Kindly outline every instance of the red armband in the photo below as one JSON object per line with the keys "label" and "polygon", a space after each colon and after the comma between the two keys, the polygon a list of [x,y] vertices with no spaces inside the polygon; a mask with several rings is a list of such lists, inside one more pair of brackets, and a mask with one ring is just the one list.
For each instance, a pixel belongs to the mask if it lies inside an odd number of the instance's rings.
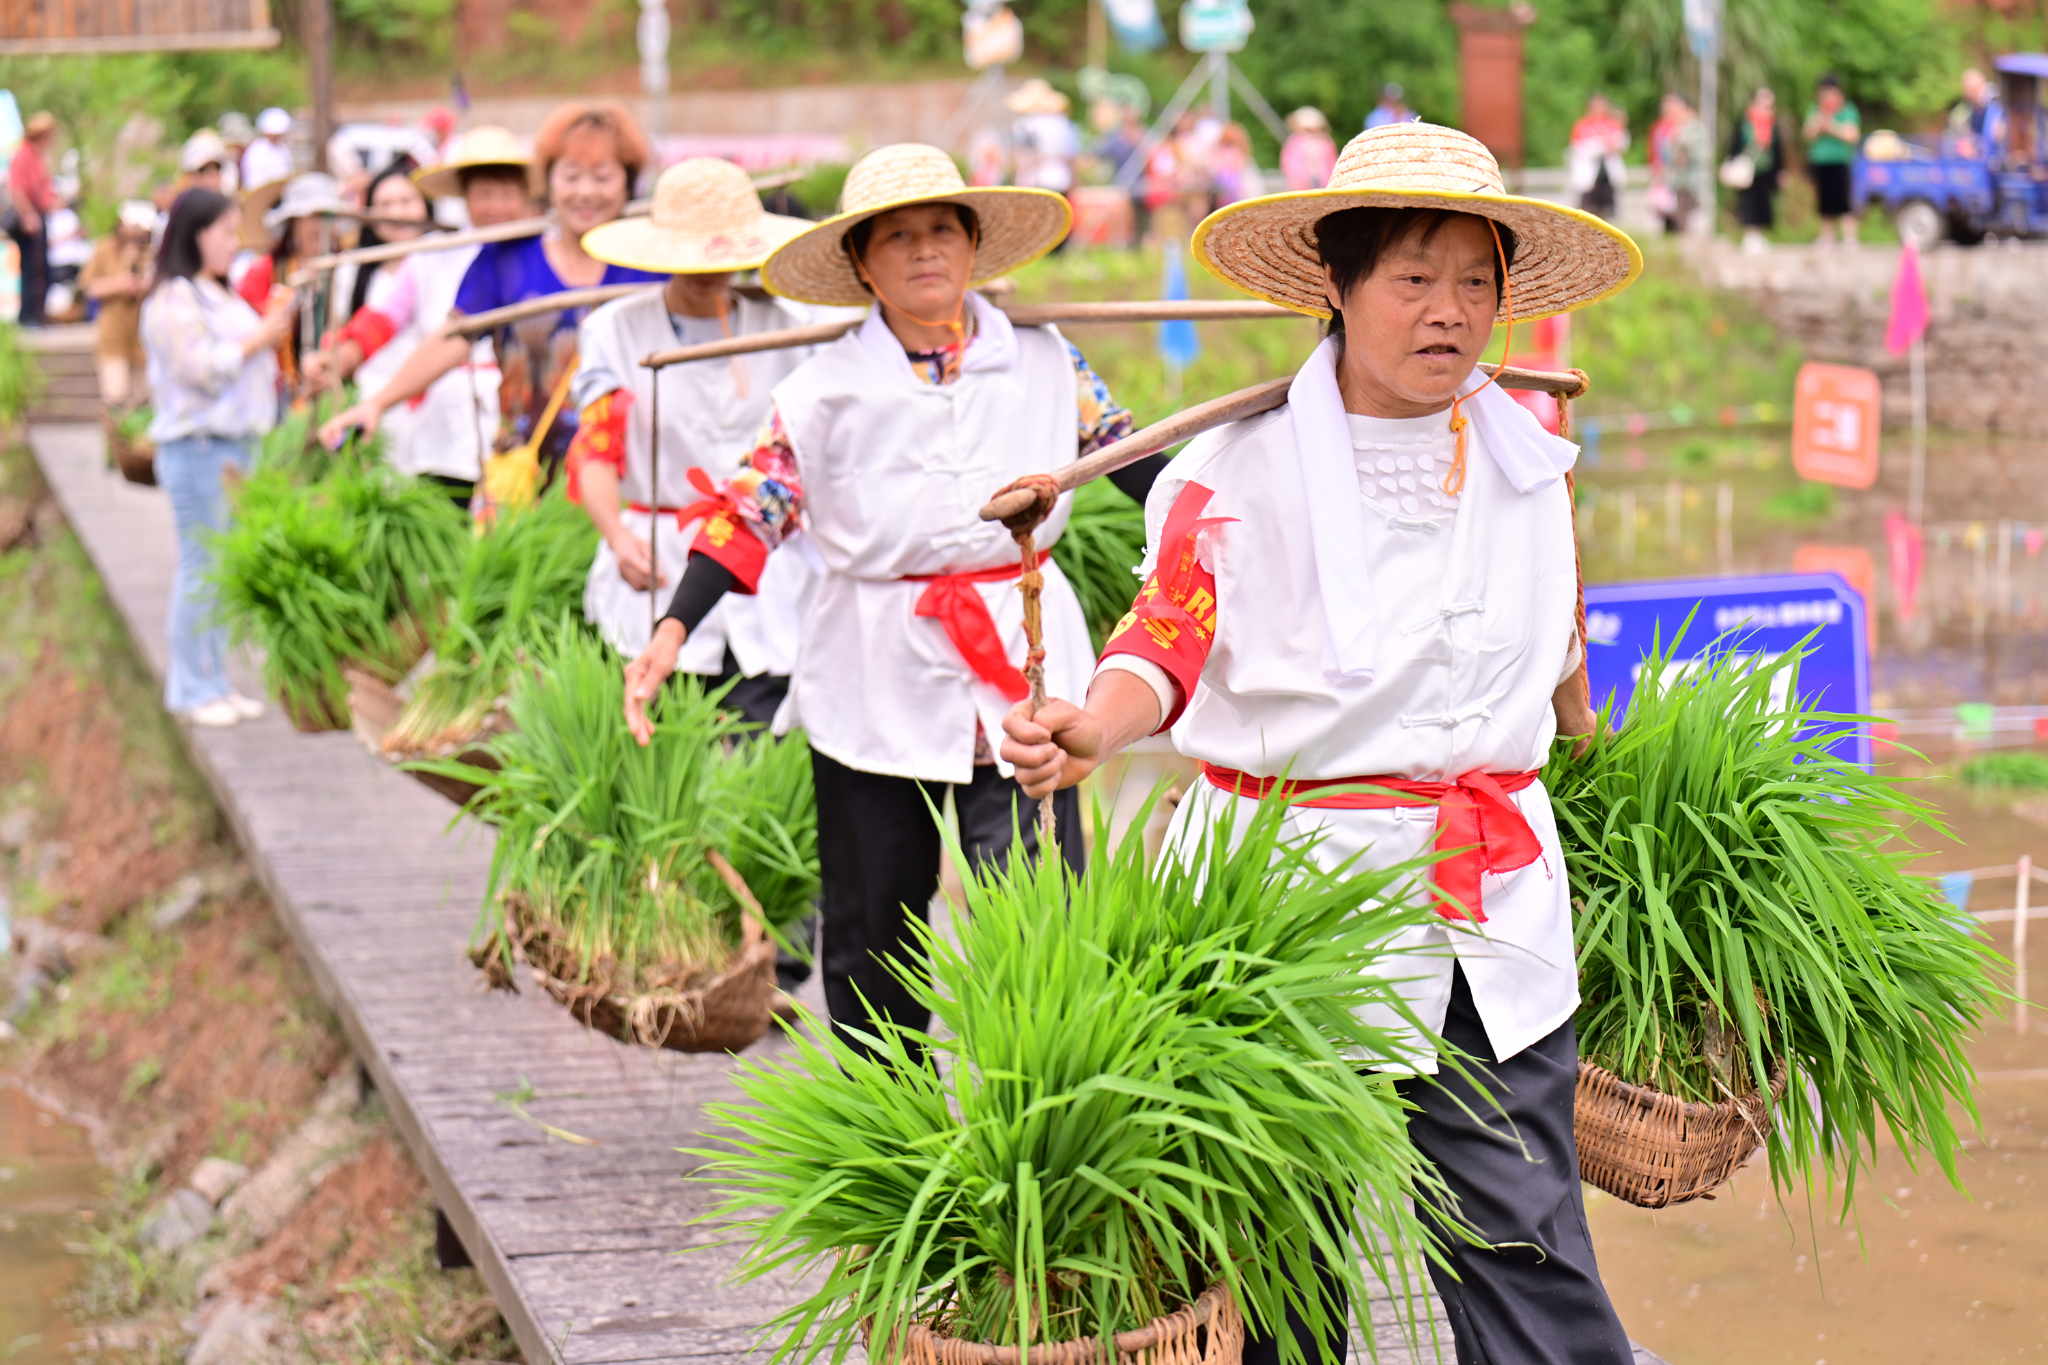
{"label": "red armband", "polygon": [[337,339],[355,340],[365,360],[375,354],[395,335],[398,329],[391,319],[378,311],[366,307],[356,311],[336,335]]}
{"label": "red armband", "polygon": [[745,523],[729,493],[714,486],[701,468],[691,467],[686,474],[690,484],[705,497],[677,513],[683,523],[702,517],[703,521],[693,541],[690,553],[716,560],[732,574],[737,584],[731,591],[754,596],[771,550]]}
{"label": "red armband", "polygon": [[1164,669],[1178,686],[1180,703],[1159,727],[1162,732],[1177,722],[1200,677],[1212,644],[1217,622],[1216,578],[1198,559],[1198,538],[1203,529],[1237,520],[1233,518],[1203,518],[1199,515],[1213,496],[1213,490],[1189,482],[1176,499],[1163,528],[1155,569],[1142,587],[1129,613],[1117,624],[1105,646],[1103,655],[1126,654],[1149,660]]}
{"label": "red armband", "polygon": [[631,392],[622,388],[602,395],[583,408],[578,425],[565,457],[565,494],[570,501],[581,503],[580,473],[587,463],[600,463],[613,467],[621,478],[625,476],[627,440],[625,425],[633,400]]}

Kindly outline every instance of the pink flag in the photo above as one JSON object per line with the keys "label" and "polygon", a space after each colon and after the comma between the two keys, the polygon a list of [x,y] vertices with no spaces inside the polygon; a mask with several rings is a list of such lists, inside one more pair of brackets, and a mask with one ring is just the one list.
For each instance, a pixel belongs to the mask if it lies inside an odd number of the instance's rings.
{"label": "pink flag", "polygon": [[1910,523],[1895,510],[1886,514],[1885,530],[1889,553],[1889,571],[1895,598],[1895,616],[1902,623],[1912,620],[1917,612],[1917,597],[1924,553],[1924,546],[1920,528]]}
{"label": "pink flag", "polygon": [[1909,241],[1903,245],[1892,289],[1890,314],[1885,340],[1886,349],[1895,356],[1906,354],[1913,341],[1924,335],[1929,319],[1929,308],[1921,275],[1917,247]]}

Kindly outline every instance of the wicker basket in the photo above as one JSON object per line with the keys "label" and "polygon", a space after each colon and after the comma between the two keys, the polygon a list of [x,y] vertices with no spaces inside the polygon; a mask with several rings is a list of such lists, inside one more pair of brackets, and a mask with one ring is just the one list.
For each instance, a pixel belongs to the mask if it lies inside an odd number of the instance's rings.
{"label": "wicker basket", "polygon": [[[777,953],[755,914],[742,914],[742,941],[738,952],[722,971],[698,986],[655,989],[632,995],[613,989],[610,960],[590,963],[561,940],[554,927],[526,913],[522,898],[508,893],[503,931],[542,988],[585,1025],[623,1041],[687,1052],[739,1051],[763,1037],[771,1024],[778,990],[775,972]],[[512,989],[514,984],[504,969],[504,941],[495,935],[472,950],[471,958],[494,987]]]}
{"label": "wicker basket", "polygon": [[1575,1125],[1581,1178],[1638,1208],[1660,1208],[1711,1196],[1762,1144],[1770,1131],[1771,1112],[1786,1090],[1787,1078],[1782,1060],[1774,1066],[1769,1098],[1759,1092],[1713,1104],[1687,1102],[1651,1088],[1630,1084],[1602,1067],[1581,1060],[1575,1092]]}
{"label": "wicker basket", "polygon": [[[1116,1335],[1114,1365],[1241,1365],[1246,1334],[1243,1317],[1225,1286],[1211,1286],[1195,1302],[1143,1326]],[[870,1351],[875,1365],[1021,1365],[1017,1346],[964,1341],[921,1323],[910,1327],[903,1350]],[[1105,1354],[1094,1337],[1030,1347],[1024,1365],[1107,1365]]]}
{"label": "wicker basket", "polygon": [[157,482],[154,466],[155,444],[146,436],[131,438],[122,434],[117,416],[109,412],[104,424],[105,436],[110,456],[123,477],[129,483],[154,487]]}

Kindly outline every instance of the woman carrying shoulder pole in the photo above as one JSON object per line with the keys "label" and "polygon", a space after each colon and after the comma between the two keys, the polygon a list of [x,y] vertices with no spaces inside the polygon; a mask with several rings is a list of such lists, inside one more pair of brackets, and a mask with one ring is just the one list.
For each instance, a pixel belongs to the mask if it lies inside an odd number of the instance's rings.
{"label": "woman carrying shoulder pole", "polygon": [[[768,258],[761,275],[771,292],[820,305],[876,304],[861,328],[820,351],[775,388],[773,407],[740,474],[722,487],[655,638],[627,670],[626,715],[643,742],[650,731],[644,709],[698,624],[727,592],[753,593],[774,550],[801,524],[826,569],[805,621],[783,725],[803,724],[812,748],[819,814],[824,993],[836,1029],[861,1031],[872,1017],[921,1028],[929,1018],[885,964],[916,959],[912,920],[923,920],[937,885],[941,836],[930,812],[952,793],[971,871],[1006,855],[1018,830],[1035,853],[1036,814],[990,746],[1008,706],[1026,695],[1018,552],[1008,532],[977,517],[989,489],[1024,476],[1044,476],[1128,432],[1132,423],[1077,352],[1052,327],[1017,327],[970,288],[1047,253],[1066,235],[1071,213],[1059,194],[1016,187],[966,188],[952,160],[938,148],[906,143],[873,151],[849,172],[840,214],[799,235]],[[1048,560],[1042,605],[1048,676],[1055,688],[1081,685],[1093,653],[1074,590]],[[1061,856],[1080,868],[1079,801],[1069,793],[1060,801]],[[1066,525],[1072,498],[1061,496],[1037,543],[1049,547]]]}
{"label": "woman carrying shoulder pole", "polygon": [[[683,570],[706,514],[718,508],[697,489],[738,473],[777,385],[812,354],[806,347],[650,369],[639,364],[651,352],[818,321],[810,308],[783,300],[750,298],[732,290],[733,273],[758,269],[772,250],[811,226],[803,220],[767,214],[745,171],[728,161],[710,157],[688,159],[661,174],[650,216],[607,223],[586,236],[584,248],[599,260],[669,275],[662,293],[623,298],[593,310],[579,328],[579,368],[570,400],[582,415],[567,463],[569,496],[583,505],[602,536],[583,600],[587,617],[627,658],[641,653]],[[728,700],[749,720],[768,727],[787,690],[802,606],[815,577],[803,552],[776,555],[765,569],[756,594],[723,600],[690,631],[675,668],[720,681],[739,678]]]}
{"label": "woman carrying shoulder pole", "polygon": [[[1330,320],[1330,334],[1300,371],[1282,408],[1205,433],[1174,461],[1148,501],[1149,576],[1131,613],[1113,635],[1083,705],[1059,700],[1008,716],[1002,752],[1030,794],[1069,787],[1133,739],[1170,727],[1178,750],[1202,761],[1204,778],[1180,805],[1168,841],[1186,857],[1227,816],[1266,796],[1285,798],[1323,865],[1386,866],[1435,849],[1450,853],[1412,893],[1437,907],[1437,919],[1398,946],[1414,955],[1404,990],[1418,1020],[1477,1061],[1470,1075],[1403,1078],[1413,1141],[1438,1167],[1482,1246],[1445,1233],[1431,1275],[1448,1311],[1460,1360],[1502,1365],[1628,1365],[1632,1350],[1601,1283],[1583,1211],[1573,1124],[1578,996],[1567,876],[1541,771],[1555,736],[1589,734],[1568,474],[1578,452],[1475,371],[1497,322],[1561,314],[1621,290],[1641,271],[1641,255],[1625,234],[1585,212],[1505,194],[1494,156],[1465,133],[1411,122],[1368,130],[1348,145],[1327,187],[1219,209],[1198,228],[1192,250],[1211,272],[1250,294]],[[1281,1324],[1256,1323],[1246,1365],[1275,1365]],[[1308,1361],[1344,1359],[1344,1341],[1299,1341]],[[1419,1045],[1395,1071],[1435,1072],[1435,1054]]]}

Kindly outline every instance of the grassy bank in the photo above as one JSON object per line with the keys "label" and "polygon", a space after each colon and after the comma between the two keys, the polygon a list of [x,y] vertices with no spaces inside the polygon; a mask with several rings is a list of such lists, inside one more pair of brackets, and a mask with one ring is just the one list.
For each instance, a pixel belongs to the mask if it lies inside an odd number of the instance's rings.
{"label": "grassy bank", "polygon": [[[433,1268],[433,1202],[374,1094],[348,1108],[345,1144],[305,1179],[289,1217],[262,1236],[230,1217],[178,1251],[152,1249],[143,1232],[209,1157],[260,1171],[302,1126],[333,1079],[352,1075],[354,1062],[274,915],[254,886],[85,555],[56,512],[27,452],[16,444],[0,453],[0,892],[11,898],[17,952],[0,958],[14,984],[0,1046],[0,1083],[15,1083],[89,1131],[107,1172],[98,1199],[63,1216],[77,1268],[63,1306],[79,1348],[108,1359],[179,1360],[187,1345],[186,1321],[236,1301],[268,1317],[268,1360],[445,1362],[514,1359],[514,1349],[475,1272]],[[55,1340],[7,1350],[7,1342],[45,1330],[0,1323],[0,1354],[12,1359],[67,1358]]]}

